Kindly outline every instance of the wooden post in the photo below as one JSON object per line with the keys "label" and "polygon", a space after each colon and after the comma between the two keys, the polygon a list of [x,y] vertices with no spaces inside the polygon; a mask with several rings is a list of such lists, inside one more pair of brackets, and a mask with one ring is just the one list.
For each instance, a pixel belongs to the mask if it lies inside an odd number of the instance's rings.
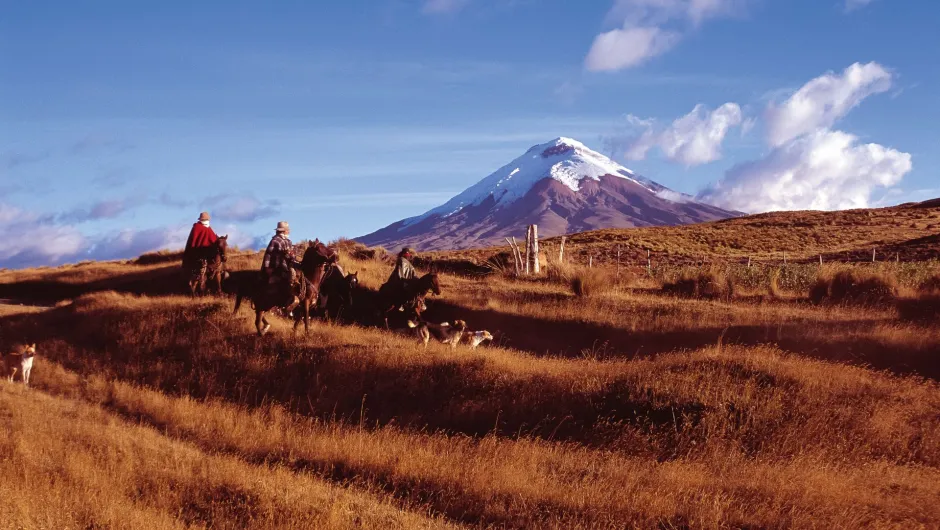
{"label": "wooden post", "polygon": [[509,243],[515,267],[516,276],[519,276],[521,272],[521,268],[520,257],[518,247],[515,241],[514,236],[511,241],[507,236],[506,240],[508,244]]}
{"label": "wooden post", "polygon": [[819,265],[822,266],[823,264],[823,258],[821,253],[819,256]]}
{"label": "wooden post", "polygon": [[619,278],[621,271],[621,262],[620,264],[621,256],[621,248],[619,244],[617,246],[617,275]]}
{"label": "wooden post", "polygon": [[747,267],[750,268],[751,268],[751,257],[749,256],[748,258]]}
{"label": "wooden post", "polygon": [[593,266],[593,255],[589,256],[589,268],[592,268]]}
{"label": "wooden post", "polygon": [[873,248],[872,255],[872,262],[875,263],[876,261],[876,250],[877,249]]}
{"label": "wooden post", "polygon": [[784,266],[788,265],[787,264],[787,256],[785,251],[783,254]]}
{"label": "wooden post", "polygon": [[652,276],[651,275],[651,260],[650,251],[648,248],[647,253],[647,261],[648,275]]}
{"label": "wooden post", "polygon": [[529,225],[529,247],[526,252],[528,259],[532,262],[531,266],[526,265],[532,274],[538,274],[541,268],[539,265],[539,229],[538,225]]}
{"label": "wooden post", "polygon": [[896,252],[896,263],[900,264],[899,256],[899,252]]}
{"label": "wooden post", "polygon": [[540,273],[540,266],[539,259],[540,253],[537,228],[537,225],[532,225],[532,242],[533,250],[532,254],[533,264],[533,271],[536,275]]}
{"label": "wooden post", "polygon": [[560,245],[558,261],[561,263],[564,261],[564,252],[565,248],[566,236],[562,236]]}
{"label": "wooden post", "polygon": [[531,239],[531,226],[528,226],[526,231],[525,248],[524,271],[524,275],[529,275],[530,271],[530,261]]}

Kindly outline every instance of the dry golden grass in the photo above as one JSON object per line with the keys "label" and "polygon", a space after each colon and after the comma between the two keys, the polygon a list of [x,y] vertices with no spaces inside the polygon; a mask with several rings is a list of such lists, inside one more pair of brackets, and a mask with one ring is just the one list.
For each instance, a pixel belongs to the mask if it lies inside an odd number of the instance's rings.
{"label": "dry golden grass", "polygon": [[872,271],[864,271],[859,269],[831,268],[824,268],[820,272],[814,285],[810,290],[809,297],[816,304],[825,303],[869,305],[889,305],[898,297],[898,287],[897,282],[892,276]]}
{"label": "dry golden grass", "polygon": [[[888,208],[822,212],[816,211],[767,213],[716,222],[682,226],[600,230],[567,236],[565,253],[569,261],[586,264],[590,255],[596,264],[614,264],[619,246],[622,264],[646,266],[648,249],[653,255],[653,266],[723,261],[746,262],[749,257],[756,261],[781,263],[785,254],[791,263],[801,261],[815,262],[821,254],[825,261],[870,261],[874,247],[878,261],[919,261],[940,258],[940,205],[907,205]],[[430,253],[431,257],[482,263],[499,249],[478,249]],[[548,255],[557,256],[560,238],[549,238],[542,243]]]}
{"label": "dry golden grass", "polygon": [[[22,388],[0,381],[0,428],[5,434],[0,440],[0,524],[5,528],[408,528],[448,527],[447,523],[404,511],[389,504],[389,500],[360,491],[335,486],[306,473],[292,471],[289,466],[248,461],[236,455],[221,455],[192,443],[166,436],[154,424],[126,422],[114,404],[104,409],[76,400],[65,400]],[[46,381],[63,376],[63,371],[51,364],[44,364]]]}
{"label": "dry golden grass", "polygon": [[[287,321],[276,320],[272,336],[255,338],[248,309],[232,316],[230,300],[170,295],[180,291],[176,265],[105,264],[0,273],[0,297],[38,291],[46,301],[74,298],[74,303],[40,312],[0,316],[0,339],[39,342],[32,392],[0,381],[0,431],[13,435],[0,441],[0,472],[15,479],[0,482],[0,520],[26,527],[326,527],[710,528],[929,528],[940,525],[940,362],[940,329],[933,323],[905,318],[904,300],[919,300],[912,289],[937,272],[935,264],[858,269],[904,280],[900,303],[812,305],[807,299],[809,284],[831,268],[806,265],[770,270],[765,283],[749,282],[749,271],[717,266],[679,267],[649,278],[644,271],[550,263],[541,278],[443,275],[444,296],[429,299],[427,318],[437,321],[460,319],[496,335],[495,346],[472,350],[433,344],[425,351],[411,335],[355,326],[316,323],[309,336],[291,335]],[[676,298],[662,292],[659,283],[703,271],[735,282],[736,297]],[[387,278],[390,266],[384,256],[341,241],[342,264],[372,290]],[[246,254],[230,263],[237,269],[256,269],[258,256]],[[29,505],[16,492],[31,488],[39,502]],[[581,278],[583,297],[572,291],[572,280]],[[884,233],[901,238],[903,230],[889,226]]]}
{"label": "dry golden grass", "polygon": [[[309,338],[290,338],[284,322],[263,342],[251,337],[246,314],[234,319],[216,302],[194,304],[186,298],[147,298],[104,293],[79,299],[73,306],[2,322],[4,335],[44,334],[34,384],[43,391],[96,405],[109,414],[131,419],[206,454],[225,453],[249,477],[259,463],[290,470],[294,480],[323,480],[365,491],[410,513],[432,513],[459,524],[567,528],[650,527],[905,527],[933,524],[939,516],[930,500],[940,493],[940,391],[937,384],[802,358],[771,347],[716,346],[629,362],[535,357],[494,347],[474,353],[433,346],[428,354],[411,339],[369,329],[319,325]],[[238,522],[240,501],[226,509],[225,494],[204,493],[202,509]],[[171,490],[155,509],[169,512],[186,494]],[[65,433],[63,448],[76,443],[66,419],[48,428]],[[141,478],[134,474],[100,496],[117,495]],[[277,495],[255,500],[257,513],[269,513]],[[202,468],[189,483],[179,476],[172,484],[200,484],[207,472]],[[166,460],[144,452],[137,461]],[[367,502],[354,510],[379,510]],[[70,491],[79,487],[65,481],[60,487]],[[102,445],[121,444],[106,437]]]}

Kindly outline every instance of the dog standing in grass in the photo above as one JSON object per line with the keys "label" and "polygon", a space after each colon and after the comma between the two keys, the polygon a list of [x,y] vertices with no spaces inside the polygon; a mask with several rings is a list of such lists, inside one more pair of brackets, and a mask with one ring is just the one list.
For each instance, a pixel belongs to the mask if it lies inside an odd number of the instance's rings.
{"label": "dog standing in grass", "polygon": [[466,329],[466,323],[462,320],[456,320],[453,325],[447,322],[436,324],[415,319],[409,319],[408,324],[410,328],[414,329],[420,341],[421,341],[426,348],[432,336],[441,343],[448,344],[455,349],[463,336]]}
{"label": "dog standing in grass", "polygon": [[34,358],[36,355],[36,343],[30,345],[17,345],[13,352],[3,355],[3,364],[4,372],[10,382],[12,383],[16,374],[19,374],[25,386],[28,387]]}
{"label": "dog standing in grass", "polygon": [[467,330],[464,334],[463,338],[469,345],[471,349],[475,349],[484,342],[493,340],[493,336],[490,332],[485,330],[479,331],[473,331]]}

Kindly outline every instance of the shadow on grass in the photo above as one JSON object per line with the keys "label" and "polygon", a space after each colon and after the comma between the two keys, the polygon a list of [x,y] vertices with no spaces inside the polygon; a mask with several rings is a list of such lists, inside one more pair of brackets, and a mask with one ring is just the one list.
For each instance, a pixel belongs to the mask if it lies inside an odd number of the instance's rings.
{"label": "shadow on grass", "polygon": [[[647,357],[682,349],[692,350],[714,345],[720,340],[727,344],[753,345],[774,344],[785,350],[822,360],[855,364],[904,375],[918,375],[932,379],[940,379],[940,344],[923,345],[914,343],[905,348],[868,339],[839,338],[853,331],[862,332],[882,322],[867,320],[803,323],[797,322],[774,325],[733,325],[726,328],[707,327],[661,332],[638,331],[584,322],[558,321],[505,313],[488,309],[472,309],[441,300],[428,301],[427,319],[433,321],[466,320],[471,329],[485,329],[493,333],[498,344],[539,355],[558,356],[571,358],[590,357],[629,359],[637,357]],[[824,340],[808,336],[805,330],[806,325],[814,326],[813,335],[828,337]]]}

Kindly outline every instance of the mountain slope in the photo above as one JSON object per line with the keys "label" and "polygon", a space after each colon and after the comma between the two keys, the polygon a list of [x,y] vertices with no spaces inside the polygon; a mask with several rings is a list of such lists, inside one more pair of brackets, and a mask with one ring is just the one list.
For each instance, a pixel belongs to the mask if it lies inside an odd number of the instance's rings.
{"label": "mountain slope", "polygon": [[408,246],[421,250],[459,249],[491,245],[502,241],[504,237],[521,234],[527,224],[538,224],[541,236],[550,236],[595,229],[687,224],[731,217],[737,214],[696,201],[640,176],[572,139],[559,138],[547,143],[534,146],[523,155],[490,175],[444,204],[419,216],[403,220],[356,239],[368,245],[380,245],[392,249]]}

